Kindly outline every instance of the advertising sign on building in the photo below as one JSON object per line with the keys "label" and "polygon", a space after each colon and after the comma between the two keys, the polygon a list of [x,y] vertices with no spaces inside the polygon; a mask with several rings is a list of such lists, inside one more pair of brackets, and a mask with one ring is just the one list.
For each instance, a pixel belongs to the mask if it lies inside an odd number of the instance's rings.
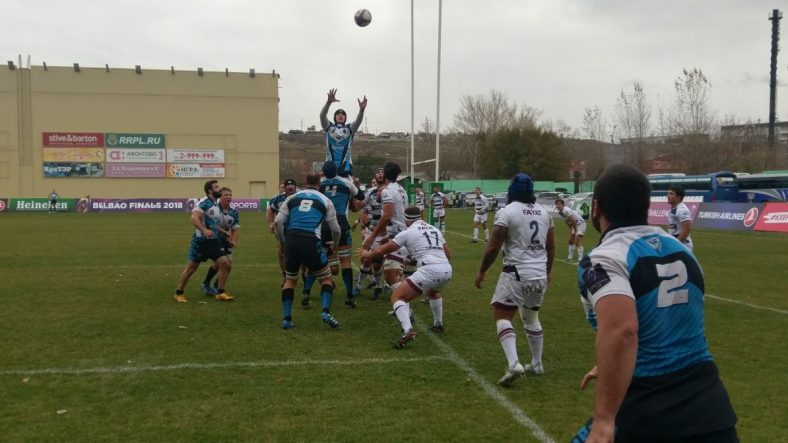
{"label": "advertising sign on building", "polygon": [[766,203],[761,216],[756,223],[754,229],[757,231],[784,232],[788,232],[788,203]]}
{"label": "advertising sign on building", "polygon": [[166,151],[163,149],[144,149],[116,148],[106,148],[106,159],[107,163],[159,163],[164,164],[166,161]]}
{"label": "advertising sign on building", "polygon": [[44,147],[104,147],[104,133],[65,132],[42,132],[42,143]]}
{"label": "advertising sign on building", "polygon": [[5,212],[8,206],[8,199],[4,198],[3,198],[1,199],[0,200],[0,212]]}
{"label": "advertising sign on building", "polygon": [[[45,212],[49,210],[49,198],[10,198],[9,210],[15,212]],[[75,208],[75,199],[58,199],[55,209],[59,212],[72,212]]]}
{"label": "advertising sign on building", "polygon": [[223,178],[225,175],[225,171],[224,164],[167,164],[167,177],[172,178]]}
{"label": "advertising sign on building", "polygon": [[112,147],[131,148],[135,147],[150,148],[165,148],[165,138],[164,134],[140,134],[118,133],[105,133],[105,139],[106,147]]}
{"label": "advertising sign on building", "polygon": [[99,163],[104,161],[104,148],[88,148],[62,147],[60,148],[43,148],[42,158],[44,162],[95,162]]}
{"label": "advertising sign on building", "polygon": [[746,231],[752,231],[763,210],[764,204],[726,203],[703,203],[697,213],[693,222],[693,227],[733,230]]}
{"label": "advertising sign on building", "polygon": [[164,178],[166,175],[166,164],[155,164],[143,163],[139,164],[131,163],[106,163],[106,176],[113,178]]}
{"label": "advertising sign on building", "polygon": [[177,149],[167,149],[167,162],[170,163],[224,163],[225,161],[223,149],[194,149],[181,148]]}
{"label": "advertising sign on building", "polygon": [[104,165],[101,163],[76,163],[54,162],[48,162],[43,164],[43,169],[44,177],[104,177]]}
{"label": "advertising sign on building", "polygon": [[259,212],[261,209],[260,199],[238,198],[233,200],[230,204],[231,208],[235,209],[240,212]]}
{"label": "advertising sign on building", "polygon": [[[671,205],[666,202],[656,202],[652,201],[648,211],[648,223],[651,225],[661,225],[663,226],[668,225],[668,214],[671,209]],[[691,215],[694,221],[701,203],[686,203],[686,200],[685,203],[690,211]]]}

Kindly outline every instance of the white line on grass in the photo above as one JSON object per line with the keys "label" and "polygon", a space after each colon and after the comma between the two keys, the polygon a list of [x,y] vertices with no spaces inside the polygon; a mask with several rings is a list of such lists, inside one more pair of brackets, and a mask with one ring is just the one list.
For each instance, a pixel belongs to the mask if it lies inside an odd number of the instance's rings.
{"label": "white line on grass", "polygon": [[[184,268],[185,264],[156,265],[139,264],[137,265],[100,265],[96,266],[92,265],[88,266],[58,266],[56,267],[67,269],[157,269],[180,268]],[[243,263],[239,264],[233,264],[234,268],[240,267],[245,268],[270,267],[279,267],[278,263]],[[53,265],[54,268],[57,265]]]}
{"label": "white line on grass", "polygon": [[[745,306],[756,309],[765,310],[782,314],[788,314],[788,311],[761,305],[754,304],[743,302],[706,293],[705,296],[716,300],[737,304]],[[555,260],[555,262],[575,267],[578,265],[570,263],[563,260]],[[445,231],[447,232],[456,235],[468,238],[474,238],[472,237],[461,233],[450,231]]]}
{"label": "white line on grass", "polygon": [[53,368],[0,370],[0,375],[67,375],[112,374],[134,373],[152,371],[168,371],[198,369],[221,369],[270,367],[305,366],[321,366],[332,365],[341,366],[410,363],[440,360],[451,360],[451,358],[440,356],[430,356],[415,358],[375,358],[348,360],[300,360],[266,361],[199,363],[185,363],[169,365],[137,366],[101,367],[87,368]]}
{"label": "white line on grass", "polygon": [[[511,414],[514,419],[520,424],[529,430],[541,443],[554,443],[553,439],[541,429],[539,425],[514,403],[505,396],[491,383],[482,376],[469,364],[449,345],[433,333],[426,333],[429,338],[446,356],[449,360],[462,370],[482,388],[485,393]],[[415,319],[420,329],[428,329],[417,317]]]}

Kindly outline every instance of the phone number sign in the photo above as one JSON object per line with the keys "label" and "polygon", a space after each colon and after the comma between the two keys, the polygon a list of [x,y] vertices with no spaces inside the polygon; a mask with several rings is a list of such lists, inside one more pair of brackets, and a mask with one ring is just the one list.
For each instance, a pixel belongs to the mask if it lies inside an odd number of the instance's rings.
{"label": "phone number sign", "polygon": [[221,164],[225,162],[224,151],[223,149],[167,149],[167,163],[212,163]]}

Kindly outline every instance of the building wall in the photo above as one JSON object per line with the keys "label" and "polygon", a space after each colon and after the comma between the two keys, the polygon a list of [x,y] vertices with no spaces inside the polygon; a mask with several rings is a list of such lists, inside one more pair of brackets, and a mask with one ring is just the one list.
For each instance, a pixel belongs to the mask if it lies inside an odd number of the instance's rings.
{"label": "building wall", "polygon": [[278,111],[278,77],[271,74],[259,74],[253,77],[246,73],[206,72],[201,77],[194,71],[145,70],[139,75],[132,69],[82,68],[79,73],[70,67],[33,67],[29,69],[0,70],[0,196],[44,197],[54,188],[63,197],[91,196],[96,198],[185,197],[200,196],[205,178],[107,178],[43,177],[43,132],[78,132],[164,134],[167,148],[204,148],[223,149],[225,157],[225,177],[217,180],[233,189],[235,197],[269,198],[278,192],[279,170]]}

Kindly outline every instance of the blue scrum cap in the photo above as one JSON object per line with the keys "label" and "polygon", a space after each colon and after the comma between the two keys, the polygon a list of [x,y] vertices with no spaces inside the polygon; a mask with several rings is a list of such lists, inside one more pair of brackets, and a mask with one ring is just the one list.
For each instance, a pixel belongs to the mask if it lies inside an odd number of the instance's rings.
{"label": "blue scrum cap", "polygon": [[524,173],[517,173],[512,179],[509,186],[508,191],[508,195],[517,194],[533,194],[533,182],[532,178],[528,175]]}

